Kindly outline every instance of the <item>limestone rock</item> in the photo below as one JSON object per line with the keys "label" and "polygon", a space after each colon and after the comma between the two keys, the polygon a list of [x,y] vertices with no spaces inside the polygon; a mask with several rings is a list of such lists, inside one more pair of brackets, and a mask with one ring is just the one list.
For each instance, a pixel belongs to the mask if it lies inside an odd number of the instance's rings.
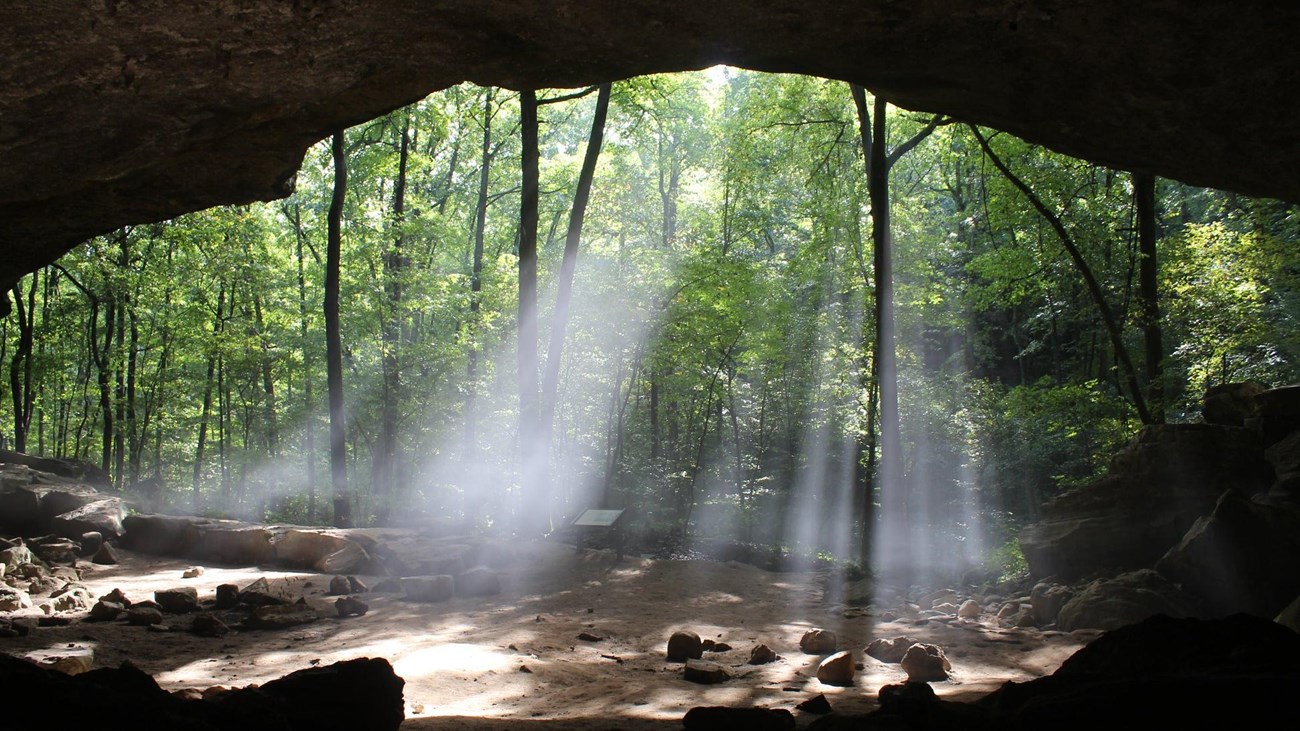
{"label": "limestone rock", "polygon": [[1205,394],[1202,409],[1202,415],[1205,423],[1240,427],[1245,425],[1246,420],[1256,415],[1256,396],[1265,391],[1267,387],[1256,381],[1222,384],[1209,388]]}
{"label": "limestone rock", "polygon": [[821,661],[816,672],[816,676],[820,682],[830,685],[841,686],[852,686],[855,674],[855,668],[853,654],[848,651],[842,651],[833,654]]}
{"label": "limestone rock", "polygon": [[355,594],[366,593],[370,590],[369,589],[366,584],[356,577],[357,576],[349,575],[345,578],[349,586],[349,593]]}
{"label": "limestone rock", "polygon": [[872,641],[864,650],[867,655],[885,663],[897,663],[901,662],[908,649],[914,645],[919,644],[919,640],[905,636],[901,636],[891,639],[879,638]]}
{"label": "limestone rock", "polygon": [[934,592],[922,598],[919,603],[922,609],[937,609],[937,605],[948,603],[956,605],[960,600],[958,593],[952,589],[943,589]]}
{"label": "limestone rock", "polygon": [[968,599],[960,605],[956,614],[963,619],[978,619],[982,612],[982,608],[978,602],[972,599]]}
{"label": "limestone rock", "polygon": [[681,720],[685,731],[791,731],[797,727],[794,716],[787,709],[770,709],[758,707],[744,707],[703,706],[690,709]]}
{"label": "limestone rock", "polygon": [[56,564],[75,565],[79,550],[79,545],[67,540],[55,540],[38,543],[33,546],[33,550],[40,559],[47,564]]}
{"label": "limestone rock", "polygon": [[222,637],[229,633],[230,629],[228,625],[218,617],[216,615],[204,612],[196,615],[191,625],[190,631],[196,635],[206,637]]}
{"label": "limestone rock", "polygon": [[111,621],[116,619],[127,610],[125,606],[117,602],[105,599],[100,599],[91,609],[87,619],[90,621]]}
{"label": "limestone rock", "polygon": [[695,659],[687,659],[685,665],[683,678],[687,681],[702,684],[717,684],[727,681],[730,677],[724,668],[717,663]]}
{"label": "limestone rock", "polygon": [[220,609],[229,609],[234,607],[238,603],[239,591],[238,587],[233,584],[219,584],[215,590],[215,608]]}
{"label": "limestone rock", "polygon": [[1123,574],[1112,579],[1094,581],[1063,606],[1057,618],[1058,628],[1065,632],[1084,628],[1111,630],[1134,623],[1156,614],[1163,614],[1176,617],[1190,616],[1196,613],[1196,609],[1183,592],[1161,575],[1149,568]]}
{"label": "limestone rock", "polygon": [[233,521],[197,520],[186,526],[183,539],[183,555],[206,562],[244,566],[260,565],[271,562],[274,556],[271,529],[265,526],[244,524]]}
{"label": "limestone rock", "polygon": [[935,645],[918,643],[910,647],[904,655],[900,663],[903,669],[908,675],[909,682],[934,682],[948,680],[952,668],[942,649]]}
{"label": "limestone rock", "polygon": [[360,600],[350,596],[345,596],[339,598],[334,605],[337,613],[340,618],[352,616],[362,616],[366,614],[369,608],[368,605]]}
{"label": "limestone rock", "polygon": [[242,626],[247,629],[259,629],[276,630],[313,622],[319,619],[318,612],[305,603],[295,603],[293,604],[261,606],[255,609],[252,614],[242,622]]}
{"label": "limestone rock", "polygon": [[98,552],[104,541],[103,535],[97,531],[89,531],[82,534],[77,540],[80,546],[77,556],[84,557],[92,557]]}
{"label": "limestone rock", "polygon": [[274,591],[265,577],[260,577],[241,589],[236,597],[236,603],[256,607],[271,605],[278,605],[286,603],[285,599],[278,593]]}
{"label": "limestone rock", "polygon": [[1062,607],[1074,596],[1074,591],[1068,587],[1063,585],[1040,582],[1033,587],[1030,597],[1030,605],[1037,624],[1041,626],[1055,623]]}
{"label": "limestone rock", "polygon": [[400,581],[406,600],[420,602],[439,602],[447,600],[453,596],[455,583],[453,577],[449,575],[403,577]]}
{"label": "limestone rock", "polygon": [[455,593],[460,596],[488,596],[500,594],[500,582],[496,572],[485,566],[477,566],[456,575],[455,580]]}
{"label": "limestone rock", "polygon": [[199,609],[197,590],[192,587],[183,587],[172,589],[155,591],[154,599],[165,612],[176,614],[193,612]]}
{"label": "limestone rock", "polygon": [[200,566],[194,566],[196,567],[191,567],[182,572],[182,579],[188,579],[201,577],[204,573],[204,569]]}
{"label": "limestone rock", "polygon": [[338,596],[345,595],[350,593],[351,588],[346,577],[342,576],[333,576],[330,582],[328,594],[332,596]]}
{"label": "limestone rock", "polygon": [[1182,539],[1155,565],[1158,571],[1182,586],[1185,591],[1199,598],[1218,616],[1244,612],[1266,617],[1273,617],[1300,593],[1300,562],[1293,558],[1300,555],[1300,508],[1260,504],[1227,491],[1221,498],[1210,515],[1197,521]]}
{"label": "limestone rock", "polygon": [[823,655],[836,652],[838,648],[838,639],[835,633],[829,630],[819,629],[813,629],[804,633],[799,642],[800,649],[806,654]]}
{"label": "limestone rock", "polygon": [[88,647],[72,647],[55,650],[46,650],[29,653],[25,657],[39,666],[73,676],[89,671],[93,667],[94,654],[93,649]]}
{"label": "limestone rock", "polygon": [[152,607],[142,606],[137,606],[127,610],[127,621],[128,625],[145,626],[160,624],[163,620],[163,616],[161,611]]}
{"label": "limestone rock", "polygon": [[345,573],[363,570],[370,560],[369,554],[358,544],[350,542],[343,547],[321,558],[313,565],[313,569],[322,573]]}
{"label": "limestone rock", "polygon": [[87,532],[99,532],[103,538],[113,539],[123,535],[123,523],[124,509],[121,499],[116,497],[105,497],[55,516],[51,523],[51,530],[57,534],[69,538],[75,539]]}
{"label": "limestone rock", "polygon": [[110,544],[105,541],[91,559],[93,563],[101,565],[117,565],[119,562],[116,552]]}
{"label": "limestone rock", "polygon": [[51,595],[53,602],[53,607],[56,611],[73,612],[87,611],[97,602],[87,587],[76,584],[70,584]]}
{"label": "limestone rock", "polygon": [[758,644],[751,651],[748,664],[753,665],[759,665],[771,663],[781,658],[780,656],[766,644]]}
{"label": "limestone rock", "polygon": [[0,585],[0,611],[11,612],[32,608],[33,604],[30,595],[25,591],[8,586]]}
{"label": "limestone rock", "polygon": [[698,659],[702,657],[703,647],[701,639],[696,632],[685,630],[680,630],[673,633],[668,640],[666,652],[666,659],[670,662],[685,662],[691,659]]}

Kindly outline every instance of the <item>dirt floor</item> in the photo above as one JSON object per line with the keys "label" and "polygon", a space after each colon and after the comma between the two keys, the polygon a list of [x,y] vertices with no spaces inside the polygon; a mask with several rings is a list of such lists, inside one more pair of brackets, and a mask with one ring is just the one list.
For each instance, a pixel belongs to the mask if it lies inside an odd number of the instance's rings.
{"label": "dirt floor", "polygon": [[[183,579],[181,573],[195,563],[122,552],[117,566],[85,565],[85,582],[96,597],[118,587],[133,601],[151,599],[155,590],[193,585],[202,600],[211,599],[218,583],[245,585],[263,576],[292,596],[301,595],[320,610],[321,620],[284,631],[236,631],[222,638],[206,638],[187,633],[188,618],[168,614],[169,633],[119,623],[74,623],[0,641],[0,649],[14,655],[79,647],[93,648],[96,667],[115,666],[128,659],[170,690],[260,683],[306,667],[359,657],[385,657],[405,681],[406,729],[676,729],[687,709],[700,705],[753,705],[792,709],[802,701],[823,693],[837,712],[872,711],[879,686],[906,678],[899,666],[881,663],[861,652],[871,639],[907,635],[942,646],[953,664],[952,681],[932,684],[939,696],[960,699],[976,698],[1008,680],[1024,680],[1050,673],[1096,633],[1067,634],[997,627],[996,621],[876,621],[857,610],[825,605],[814,573],[773,573],[739,563],[651,560],[590,551],[579,554],[562,544],[540,542],[513,548],[522,559],[502,571],[503,593],[487,599],[457,598],[433,605],[403,601],[398,594],[361,594],[371,610],[364,616],[338,620],[327,592],[330,576],[207,565],[199,578]],[[715,686],[696,685],[682,679],[682,665],[664,660],[665,640],[677,629],[689,629],[735,649],[704,656],[725,666],[733,679]],[[825,686],[814,677],[819,657],[801,654],[797,644],[805,630],[816,627],[834,630],[863,665],[852,688]],[[783,658],[764,667],[744,664],[755,644],[767,643]],[[589,642],[577,638],[584,632],[604,639]],[[801,726],[814,718],[796,711]],[[362,577],[372,587],[384,577]]]}

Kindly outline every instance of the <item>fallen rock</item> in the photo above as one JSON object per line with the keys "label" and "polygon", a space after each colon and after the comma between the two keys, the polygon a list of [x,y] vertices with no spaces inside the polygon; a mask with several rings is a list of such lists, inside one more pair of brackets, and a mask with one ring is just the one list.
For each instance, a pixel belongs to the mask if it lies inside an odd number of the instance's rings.
{"label": "fallen rock", "polygon": [[816,696],[805,700],[796,705],[796,709],[810,714],[821,715],[832,713],[833,709],[823,693]]}
{"label": "fallen rock", "polygon": [[199,609],[197,590],[192,587],[183,587],[172,589],[155,591],[154,599],[165,612],[179,614],[193,612]]}
{"label": "fallen rock", "polygon": [[58,564],[75,565],[80,546],[68,540],[57,540],[38,543],[33,546],[33,550],[40,559],[47,564]]}
{"label": "fallen rock", "polygon": [[92,563],[103,565],[117,565],[119,562],[116,552],[110,544],[105,541],[91,559]]}
{"label": "fallen rock", "polygon": [[28,592],[15,588],[3,585],[0,585],[0,611],[12,612],[32,608],[34,605]]}
{"label": "fallen rock", "polygon": [[952,589],[942,589],[922,597],[919,603],[922,609],[937,609],[939,604],[958,604],[960,600],[958,593]]}
{"label": "fallen rock", "polygon": [[286,604],[286,600],[279,594],[273,591],[269,581],[264,577],[259,577],[241,590],[236,597],[236,603],[255,607]]}
{"label": "fallen rock", "polygon": [[216,587],[215,594],[215,607],[218,609],[230,609],[238,604],[239,590],[237,586],[233,584],[221,584]]}
{"label": "fallen rock", "polygon": [[702,657],[703,651],[702,642],[698,634],[692,631],[682,630],[673,633],[667,642],[666,659],[670,662],[685,662],[691,659],[698,659]]}
{"label": "fallen rock", "polygon": [[905,636],[901,636],[891,639],[879,638],[871,642],[864,651],[867,655],[885,663],[897,663],[901,662],[908,649],[914,645],[920,644],[919,640]]}
{"label": "fallen rock", "polygon": [[100,599],[96,604],[91,607],[87,620],[93,622],[111,621],[116,619],[126,611],[126,607],[120,603],[105,599]]}
{"label": "fallen rock", "polygon": [[934,682],[948,680],[951,669],[951,665],[940,647],[929,644],[915,644],[910,647],[904,655],[900,663],[910,682]]}
{"label": "fallen rock", "polygon": [[191,567],[182,572],[182,579],[188,579],[201,577],[204,573],[203,567],[199,566]]}
{"label": "fallen rock", "polygon": [[[72,647],[55,650],[45,650],[28,653],[25,658],[40,667],[73,676],[89,671],[93,665],[94,655],[93,649],[88,647]],[[11,693],[13,688],[7,688]]]}
{"label": "fallen rock", "polygon": [[1196,615],[1196,608],[1179,588],[1153,570],[1144,569],[1123,574],[1116,577],[1092,582],[1062,607],[1057,618],[1057,627],[1066,632],[1081,629],[1097,629],[1110,630],[1134,623],[1157,614],[1180,617]]}
{"label": "fallen rock", "polygon": [[1067,602],[1074,597],[1074,591],[1068,587],[1063,585],[1044,582],[1039,582],[1032,588],[1030,596],[1030,605],[1037,624],[1043,626],[1055,623],[1060,612]]}
{"label": "fallen rock", "polygon": [[69,538],[75,539],[88,532],[98,532],[103,538],[114,539],[123,535],[123,523],[124,509],[121,499],[116,497],[104,497],[55,516],[51,523],[51,529],[54,533]]}
{"label": "fallen rock", "polygon": [[97,602],[88,588],[75,584],[69,584],[51,595],[54,610],[65,612],[80,612],[91,608]]}
{"label": "fallen rock", "polygon": [[1205,423],[1240,427],[1245,425],[1246,420],[1256,415],[1255,397],[1267,390],[1264,385],[1256,381],[1245,382],[1222,384],[1208,388],[1203,399],[1202,416]]}
{"label": "fallen rock", "polygon": [[128,625],[143,626],[160,624],[163,620],[163,615],[161,611],[152,607],[142,606],[136,606],[126,611]]}
{"label": "fallen rock", "polygon": [[855,673],[855,667],[852,653],[848,651],[842,651],[831,655],[823,660],[819,665],[816,672],[817,679],[824,684],[847,687],[853,685]]}
{"label": "fallen rock", "polygon": [[98,599],[117,603],[125,607],[130,607],[132,604],[131,600],[127,598],[120,588],[116,588]]}
{"label": "fallen rock", "polygon": [[182,541],[184,555],[203,562],[245,566],[261,565],[272,562],[275,555],[272,544],[273,530],[267,526],[246,524],[235,521],[201,519],[190,522],[185,528]]}
{"label": "fallen rock", "polygon": [[78,553],[79,557],[92,557],[98,552],[104,541],[102,534],[97,531],[89,531],[82,534],[77,540],[81,547]]}
{"label": "fallen rock", "polygon": [[368,605],[360,600],[350,596],[345,596],[338,599],[334,605],[339,617],[342,618],[353,616],[362,616],[366,614],[369,608]]}
{"label": "fallen rock", "polygon": [[496,572],[485,566],[477,566],[456,575],[455,582],[455,593],[460,596],[488,596],[500,594],[500,582]]}
{"label": "fallen rock", "polygon": [[364,548],[354,542],[348,542],[345,546],[321,558],[313,565],[313,569],[322,573],[345,573],[364,569],[370,561],[370,556]]}
{"label": "fallen rock", "polygon": [[759,665],[771,663],[781,658],[780,656],[768,646],[764,644],[759,644],[751,650],[750,656],[748,664],[753,665]]}
{"label": "fallen rock", "polygon": [[9,573],[15,573],[19,566],[34,563],[37,559],[30,549],[24,544],[0,550],[0,560],[5,566]]}
{"label": "fallen rock", "polygon": [[[277,564],[303,569],[312,569],[331,574],[343,574],[357,572],[359,565],[337,565],[347,563],[342,556],[330,562],[330,570],[323,570],[316,567],[327,557],[356,545],[345,537],[324,529],[291,528],[285,531],[274,543],[274,557]],[[353,553],[354,558],[360,554]]]}
{"label": "fallen rock", "polygon": [[224,636],[230,632],[230,628],[225,622],[215,615],[208,613],[202,613],[195,616],[190,630],[193,634],[205,637],[220,637]]}
{"label": "fallen rock", "polygon": [[788,710],[747,707],[734,708],[718,706],[696,707],[689,710],[682,719],[683,727],[688,731],[787,731],[796,727],[794,716]]}
{"label": "fallen rock", "polygon": [[352,591],[346,577],[342,576],[334,576],[331,580],[329,586],[328,594],[332,596],[339,596],[348,594]]}
{"label": "fallen rock", "polygon": [[800,649],[806,654],[819,655],[834,653],[838,648],[838,639],[835,633],[829,630],[819,629],[813,629],[804,633],[799,642]]}
{"label": "fallen rock", "polygon": [[960,605],[957,612],[957,616],[964,619],[978,619],[982,612],[982,608],[978,602],[972,599],[968,599]]}
{"label": "fallen rock", "polygon": [[449,600],[454,595],[454,578],[449,575],[403,577],[400,581],[406,600],[420,602],[439,602]]}
{"label": "fallen rock", "polygon": [[369,589],[366,584],[355,576],[349,575],[346,578],[348,583],[350,593],[354,594],[367,593]]}
{"label": "fallen rock", "polygon": [[317,621],[319,616],[315,609],[305,603],[263,606],[256,608],[251,615],[242,622],[241,626],[246,629],[259,630],[263,629],[272,630],[281,629]]}
{"label": "fallen rock", "polygon": [[702,684],[717,684],[727,681],[730,677],[724,668],[716,663],[695,659],[688,659],[685,665],[683,678],[687,681]]}

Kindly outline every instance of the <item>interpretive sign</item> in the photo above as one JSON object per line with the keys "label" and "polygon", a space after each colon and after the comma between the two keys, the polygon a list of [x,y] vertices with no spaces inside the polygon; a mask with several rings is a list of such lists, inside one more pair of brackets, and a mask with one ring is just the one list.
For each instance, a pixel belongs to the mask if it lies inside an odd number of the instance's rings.
{"label": "interpretive sign", "polygon": [[573,523],[574,526],[597,527],[611,527],[616,523],[624,512],[622,509],[586,509]]}

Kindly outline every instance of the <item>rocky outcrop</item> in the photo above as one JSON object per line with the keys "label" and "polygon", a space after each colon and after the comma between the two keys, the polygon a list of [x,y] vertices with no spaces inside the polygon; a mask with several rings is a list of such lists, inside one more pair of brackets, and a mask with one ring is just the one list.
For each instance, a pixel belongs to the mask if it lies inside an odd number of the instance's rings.
{"label": "rocky outcrop", "polygon": [[1172,424],[1145,427],[1125,450],[1114,457],[1107,477],[1065,493],[1044,506],[1042,520],[1022,530],[1019,541],[1032,575],[1074,579],[1093,572],[1151,567],[1202,516],[1208,514],[1221,494],[1230,489],[1246,496],[1266,491],[1273,481],[1273,468],[1265,459],[1258,435],[1252,429],[1208,424]]}
{"label": "rocky outcrop", "polygon": [[1150,568],[1119,575],[1115,578],[1094,581],[1064,604],[1055,618],[1058,628],[1064,631],[1083,629],[1096,629],[1111,630],[1135,623],[1158,614],[1175,617],[1195,616],[1199,611],[1197,605],[1172,582]]}
{"label": "rocky outcrop", "polygon": [[893,3],[716,0],[708,3],[576,0],[562,4],[492,0],[431,3],[420,0],[355,0],[344,3],[217,0],[196,13],[165,0],[102,4],[54,0],[35,14],[16,4],[0,10],[0,128],[0,153],[6,172],[0,186],[1,289],[94,234],[220,204],[286,196],[306,147],[334,130],[357,124],[463,80],[512,88],[572,87],[654,72],[701,68],[723,62],[766,71],[807,73],[862,83],[900,106],[949,114],[1106,164],[1254,194],[1300,200],[1300,149],[1291,120],[1300,115],[1294,71],[1300,64],[1294,29],[1300,25],[1300,7],[1288,3],[1152,0],[1138,9],[1124,0],[1071,4],[998,0],[966,4],[927,0]]}

